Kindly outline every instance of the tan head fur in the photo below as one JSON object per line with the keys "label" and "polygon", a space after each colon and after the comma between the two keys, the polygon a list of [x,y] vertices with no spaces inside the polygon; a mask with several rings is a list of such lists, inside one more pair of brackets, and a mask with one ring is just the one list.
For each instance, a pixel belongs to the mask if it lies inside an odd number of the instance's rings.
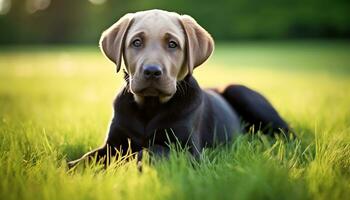
{"label": "tan head fur", "polygon": [[159,97],[161,103],[167,102],[176,92],[177,82],[183,80],[187,75],[192,73],[193,69],[206,61],[213,51],[214,43],[212,38],[192,17],[185,15],[180,15],[176,13],[159,10],[149,10],[130,14],[124,16],[102,34],[100,41],[100,47],[106,57],[116,64],[117,73],[120,69],[122,57],[124,58],[124,62],[129,75],[129,82],[130,90],[133,94],[136,102],[142,105],[144,97],[151,96]]}

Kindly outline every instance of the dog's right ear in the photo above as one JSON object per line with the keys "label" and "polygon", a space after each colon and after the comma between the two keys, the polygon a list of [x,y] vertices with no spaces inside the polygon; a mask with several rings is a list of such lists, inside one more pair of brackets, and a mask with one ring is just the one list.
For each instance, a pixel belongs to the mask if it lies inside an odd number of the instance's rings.
{"label": "dog's right ear", "polygon": [[100,48],[104,55],[110,60],[116,64],[116,71],[119,72],[121,67],[122,54],[124,46],[125,37],[129,27],[130,27],[133,18],[133,14],[130,13],[125,15],[121,18],[114,24],[102,33],[101,37],[99,42]]}

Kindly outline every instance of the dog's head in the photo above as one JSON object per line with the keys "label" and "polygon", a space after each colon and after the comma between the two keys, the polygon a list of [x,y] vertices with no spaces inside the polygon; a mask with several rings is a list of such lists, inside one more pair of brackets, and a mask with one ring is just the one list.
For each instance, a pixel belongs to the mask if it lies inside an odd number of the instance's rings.
{"label": "dog's head", "polygon": [[142,104],[144,98],[149,96],[158,97],[161,103],[167,102],[176,93],[177,83],[186,77],[186,75],[191,74],[194,68],[206,61],[213,51],[214,43],[212,38],[192,17],[185,15],[180,15],[176,13],[159,10],[150,10],[140,12],[127,14],[105,31],[103,33],[100,40],[100,47],[102,51],[111,61],[115,63],[117,72],[120,71],[122,56],[129,75],[129,82],[130,90],[133,94],[136,102]]}

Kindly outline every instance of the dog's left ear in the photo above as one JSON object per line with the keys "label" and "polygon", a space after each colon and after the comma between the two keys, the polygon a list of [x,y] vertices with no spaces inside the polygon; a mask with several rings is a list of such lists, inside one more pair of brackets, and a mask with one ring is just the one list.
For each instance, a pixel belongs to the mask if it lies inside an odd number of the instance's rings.
{"label": "dog's left ear", "polygon": [[212,53],[214,49],[214,42],[210,34],[203,28],[191,17],[187,15],[180,16],[180,21],[184,30],[185,34],[186,44],[187,59],[188,73],[192,74],[194,68],[200,65],[206,61]]}
{"label": "dog's left ear", "polygon": [[125,40],[125,36],[129,27],[130,27],[133,18],[133,14],[130,13],[125,15],[109,28],[102,33],[99,44],[100,44],[100,48],[101,50],[107,58],[116,64],[116,71],[118,72],[120,71],[122,56],[123,49]]}

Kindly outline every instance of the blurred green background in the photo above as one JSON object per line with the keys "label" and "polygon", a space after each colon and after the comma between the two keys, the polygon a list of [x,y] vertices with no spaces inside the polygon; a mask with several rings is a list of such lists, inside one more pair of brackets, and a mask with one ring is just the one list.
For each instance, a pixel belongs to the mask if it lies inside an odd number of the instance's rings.
{"label": "blurred green background", "polygon": [[181,14],[190,14],[218,40],[278,39],[305,38],[350,38],[350,0],[267,0],[263,1],[257,0],[178,0],[174,1],[154,0],[0,0],[0,29],[1,33],[0,44],[47,43],[96,43],[101,32],[126,13],[145,9],[158,8],[177,12]]}

